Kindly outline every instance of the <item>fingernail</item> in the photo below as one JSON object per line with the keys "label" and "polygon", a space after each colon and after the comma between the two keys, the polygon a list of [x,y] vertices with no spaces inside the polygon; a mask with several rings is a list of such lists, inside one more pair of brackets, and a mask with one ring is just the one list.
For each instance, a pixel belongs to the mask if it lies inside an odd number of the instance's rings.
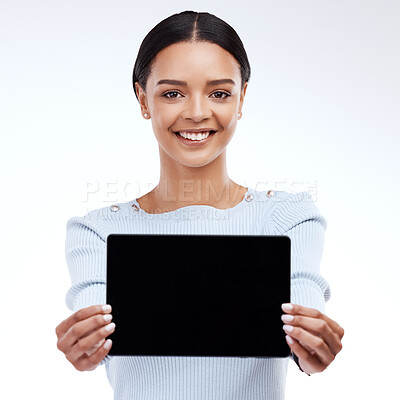
{"label": "fingernail", "polygon": [[115,323],[111,323],[105,326],[105,330],[108,332],[112,331],[115,327],[116,326]]}
{"label": "fingernail", "polygon": [[106,314],[104,315],[103,316],[103,317],[106,323],[107,322],[111,321],[112,317],[113,318],[111,314]]}
{"label": "fingernail", "polygon": [[281,305],[283,306],[282,307],[283,311],[288,312],[292,311],[293,309],[293,305],[289,303],[285,303]]}
{"label": "fingernail", "polygon": [[294,317],[293,315],[289,315],[285,314],[281,316],[282,321],[286,322],[290,322],[293,321]]}
{"label": "fingernail", "polygon": [[287,341],[289,344],[293,344],[294,342],[292,338],[288,335],[285,336]]}
{"label": "fingernail", "polygon": [[289,325],[283,325],[283,329],[288,332],[292,332],[293,330],[293,326]]}
{"label": "fingernail", "polygon": [[110,349],[112,343],[111,339],[107,339],[107,340],[104,344],[104,348],[108,350],[109,349]]}
{"label": "fingernail", "polygon": [[109,304],[102,306],[103,313],[104,312],[106,313],[111,312],[111,305],[107,305]]}

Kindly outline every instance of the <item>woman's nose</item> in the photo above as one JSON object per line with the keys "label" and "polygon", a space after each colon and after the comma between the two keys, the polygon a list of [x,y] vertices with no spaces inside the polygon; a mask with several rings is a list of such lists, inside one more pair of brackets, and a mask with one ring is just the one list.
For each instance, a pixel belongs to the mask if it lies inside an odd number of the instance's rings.
{"label": "woman's nose", "polygon": [[209,106],[208,101],[203,95],[196,95],[198,96],[193,96],[186,102],[185,106],[186,106],[184,111],[181,116],[186,119],[188,118],[196,121],[200,121],[206,118],[210,118],[212,116],[212,112]]}

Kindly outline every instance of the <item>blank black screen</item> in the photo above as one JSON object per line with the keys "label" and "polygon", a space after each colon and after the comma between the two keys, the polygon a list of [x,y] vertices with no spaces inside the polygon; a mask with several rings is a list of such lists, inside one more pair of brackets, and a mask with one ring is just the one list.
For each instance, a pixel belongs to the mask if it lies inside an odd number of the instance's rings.
{"label": "blank black screen", "polygon": [[281,303],[290,302],[290,275],[291,245],[289,236],[198,235],[124,234],[110,234],[107,238],[107,303],[112,306],[113,321],[117,329],[108,337],[114,341],[109,355],[140,356],[213,356],[236,357],[287,357],[290,353],[283,328]]}

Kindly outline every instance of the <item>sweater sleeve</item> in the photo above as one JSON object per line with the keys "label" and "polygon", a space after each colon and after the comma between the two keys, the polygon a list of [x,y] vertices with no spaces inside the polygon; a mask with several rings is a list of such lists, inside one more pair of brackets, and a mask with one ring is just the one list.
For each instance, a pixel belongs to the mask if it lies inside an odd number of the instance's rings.
{"label": "sweater sleeve", "polygon": [[[106,301],[106,235],[96,221],[86,215],[83,217],[72,217],[67,222],[66,229],[65,256],[71,279],[71,287],[67,292],[65,300],[68,308],[74,312],[80,309],[95,305],[103,305]],[[109,361],[113,357],[107,356],[102,360],[101,365]]]}
{"label": "sweater sleeve", "polygon": [[327,221],[321,214],[308,192],[302,192],[301,193],[289,194],[279,201],[277,206],[270,216],[277,235],[285,235],[290,237],[291,241],[291,302],[297,304],[316,309],[323,313],[325,310],[325,303],[330,299],[331,295],[330,287],[328,283],[320,273],[320,263],[322,258],[324,243],[324,236],[327,225]]}
{"label": "sweater sleeve", "polygon": [[[306,191],[292,195],[287,195],[281,200],[271,215],[271,219],[275,229],[275,234],[290,236],[291,242],[291,303],[297,304],[316,309],[324,313],[325,309],[325,303],[330,299],[331,295],[330,286],[320,273],[320,262],[322,257],[324,242],[324,236],[327,225],[327,221],[321,214],[310,196]],[[293,353],[290,356],[294,361],[302,372],[297,355]]]}

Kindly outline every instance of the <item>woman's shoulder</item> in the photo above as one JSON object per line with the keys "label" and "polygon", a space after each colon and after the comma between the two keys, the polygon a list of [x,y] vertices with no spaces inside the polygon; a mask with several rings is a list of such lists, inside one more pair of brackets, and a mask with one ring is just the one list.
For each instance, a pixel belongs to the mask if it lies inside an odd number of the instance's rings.
{"label": "woman's shoulder", "polygon": [[134,205],[134,201],[128,201],[126,202],[118,202],[112,203],[106,206],[92,209],[87,211],[83,215],[79,216],[74,216],[69,219],[76,219],[93,223],[93,222],[105,220],[112,218],[118,215],[125,214],[133,209]]}
{"label": "woman's shoulder", "polygon": [[275,190],[270,189],[268,190],[261,190],[253,189],[252,192],[253,193],[257,203],[261,202],[263,203],[267,203],[269,209],[273,211],[280,209],[291,209],[293,210],[306,207],[313,208],[317,207],[315,202],[311,194],[306,191],[292,193],[294,192]]}
{"label": "woman's shoulder", "polygon": [[296,225],[306,221],[316,221],[322,225],[324,229],[327,227],[327,221],[320,211],[313,196],[309,192],[305,191],[295,193],[286,191],[270,190],[259,191],[255,190],[257,200],[267,203],[266,212],[267,213],[266,217],[273,226],[273,230],[280,234],[284,233]]}
{"label": "woman's shoulder", "polygon": [[119,215],[121,215],[121,212],[115,212],[120,210],[127,212],[131,206],[130,202],[120,202],[86,211],[84,214],[71,216],[66,223],[66,229],[68,234],[83,232],[87,232],[87,234],[97,234],[104,242],[110,233],[109,228],[109,223]]}
{"label": "woman's shoulder", "polygon": [[311,195],[308,191],[296,192],[290,192],[286,191],[269,189],[265,190],[259,190],[256,188],[252,190],[257,194],[258,197],[264,197],[272,201],[280,202],[288,200],[291,201],[314,201]]}

